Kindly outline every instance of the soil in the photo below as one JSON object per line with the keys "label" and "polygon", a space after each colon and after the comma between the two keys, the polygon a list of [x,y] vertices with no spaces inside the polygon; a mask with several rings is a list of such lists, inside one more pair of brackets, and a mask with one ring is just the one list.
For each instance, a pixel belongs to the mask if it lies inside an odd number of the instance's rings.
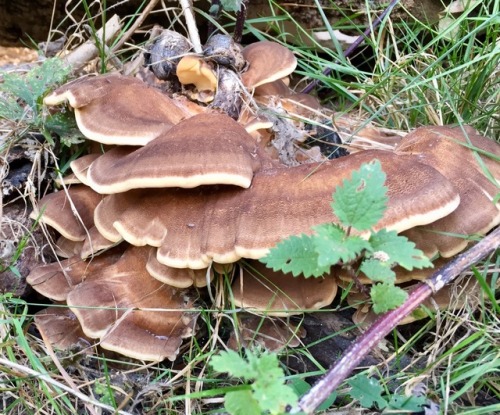
{"label": "soil", "polygon": [[0,46],[0,68],[6,65],[17,65],[36,61],[38,57],[37,53],[33,50],[25,47],[10,47]]}

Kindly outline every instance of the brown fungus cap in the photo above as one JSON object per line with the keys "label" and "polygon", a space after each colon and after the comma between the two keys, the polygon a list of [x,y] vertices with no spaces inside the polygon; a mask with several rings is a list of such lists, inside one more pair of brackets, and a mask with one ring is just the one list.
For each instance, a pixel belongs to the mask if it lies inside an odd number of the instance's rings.
{"label": "brown fungus cap", "polygon": [[39,266],[33,269],[27,277],[27,282],[38,292],[44,296],[54,301],[65,301],[69,292],[95,272],[102,268],[109,266],[116,262],[120,257],[122,252],[119,250],[113,250],[103,255],[96,257],[89,261],[84,261],[78,256],[74,256],[65,260],[45,265]]}
{"label": "brown fungus cap", "polygon": [[56,255],[63,258],[69,258],[80,254],[83,246],[84,241],[72,241],[62,236],[60,236],[57,240],[54,247]]}
{"label": "brown fungus cap", "polygon": [[113,225],[115,218],[120,216],[128,207],[129,198],[137,192],[127,192],[125,193],[120,193],[112,196],[105,196],[97,206],[94,211],[94,221],[97,231],[107,240],[114,243],[118,243],[124,240],[122,237],[114,227]]}
{"label": "brown fungus cap", "polygon": [[332,212],[330,204],[332,191],[364,163],[378,159],[387,175],[388,203],[386,212],[374,229],[386,228],[400,232],[415,226],[430,223],[452,212],[459,204],[459,197],[451,183],[432,167],[419,163],[414,156],[399,156],[385,151],[366,151],[327,162],[263,170],[256,173],[250,188],[245,190],[227,186],[221,187],[216,191],[212,188],[180,189],[138,190],[106,197],[96,210],[95,221],[100,232],[109,239],[108,235],[116,233],[132,244],[137,246],[148,245],[158,247],[157,259],[160,263],[177,268],[199,269],[208,267],[212,261],[224,264],[234,262],[241,258],[261,258],[275,245],[283,239],[292,235],[312,232],[311,228],[322,223],[339,222]]}
{"label": "brown fungus cap", "polygon": [[68,186],[74,184],[80,184],[83,182],[74,174],[73,173],[63,176],[58,175],[55,180],[56,185],[60,187],[64,186],[62,185]]}
{"label": "brown fungus cap", "polygon": [[286,83],[281,79],[274,80],[276,81],[263,84],[255,88],[254,96],[272,96],[283,97],[287,96],[292,93],[292,92]]}
{"label": "brown fungus cap", "polygon": [[93,343],[83,332],[81,327],[74,313],[68,307],[62,306],[60,307],[50,307],[36,313],[34,317],[35,324],[42,335],[43,339],[48,341],[55,349],[59,350],[82,349],[87,348]]}
{"label": "brown fungus cap", "polygon": [[187,268],[173,268],[159,263],[156,257],[156,248],[151,248],[146,268],[150,275],[154,278],[164,283],[177,288],[187,288],[194,285],[196,287],[205,287],[213,280],[214,274],[211,269],[200,269],[194,270]]}
{"label": "brown fungus cap", "polygon": [[290,75],[295,69],[297,65],[297,61],[293,53],[287,48],[275,42],[267,41],[261,41],[249,45],[243,48],[242,52],[245,59],[248,63],[248,69],[241,75],[242,83],[247,89],[251,90],[261,85],[269,83]]}
{"label": "brown fungus cap", "polygon": [[250,186],[254,173],[261,165],[257,145],[243,127],[226,115],[213,113],[197,115],[174,126],[166,133],[146,145],[132,152],[123,147],[118,147],[107,152],[92,163],[88,171],[87,178],[90,186],[99,193],[117,193],[136,188],[173,187],[181,187],[188,188],[212,184],[228,184],[246,188]]}
{"label": "brown fungus cap", "polygon": [[[88,229],[94,226],[93,219],[94,210],[103,197],[86,186],[80,185],[70,186],[66,193],[64,190],[46,195],[40,200],[38,205],[29,216],[33,219],[38,220],[55,229],[64,237],[72,241],[83,241],[86,237]],[[73,210],[72,205],[73,203],[76,213]]]}
{"label": "brown fungus cap", "polygon": [[70,167],[74,174],[81,182],[87,186],[89,186],[88,182],[87,177],[88,170],[91,164],[103,154],[93,153],[92,154],[88,154],[80,157],[74,160],[70,163]]}
{"label": "brown fungus cap", "polygon": [[186,310],[192,307],[192,303],[183,292],[162,283],[150,276],[146,269],[149,252],[149,248],[130,247],[115,264],[98,270],[89,278],[73,289],[68,295],[67,300],[68,304],[79,320],[85,334],[91,338],[100,338],[100,347],[137,359],[151,361],[160,361],[166,358],[172,360],[176,357],[183,338],[192,336],[197,314]]}
{"label": "brown fungus cap", "polygon": [[80,257],[84,259],[97,255],[99,255],[104,252],[117,245],[120,241],[116,242],[106,239],[98,230],[95,226],[90,228],[79,253]]}
{"label": "brown fungus cap", "polygon": [[162,134],[172,126],[191,114],[177,106],[173,100],[158,90],[135,78],[111,74],[94,77],[82,78],[61,87],[45,97],[44,101],[45,105],[56,105],[67,101],[75,110],[76,121],[81,132],[89,139],[106,144],[135,145],[143,145]]}
{"label": "brown fungus cap", "polygon": [[334,275],[328,275],[321,278],[314,278],[294,277],[290,274],[284,274],[280,272],[275,272],[256,261],[248,261],[243,266],[241,272],[233,282],[232,289],[235,305],[255,312],[273,316],[286,316],[298,314],[311,310],[316,310],[329,305],[333,300],[337,292],[337,285]]}
{"label": "brown fungus cap", "polygon": [[[397,153],[417,155],[419,161],[435,168],[452,183],[460,195],[460,203],[457,209],[451,214],[433,223],[408,230],[405,235],[429,256],[433,256],[438,253],[445,257],[451,257],[466,248],[470,235],[483,235],[500,223],[500,204],[493,201],[499,189],[498,185],[487,178],[481,165],[476,158],[473,151],[461,144],[467,144],[498,157],[500,153],[500,146],[491,140],[472,133],[467,138],[460,129],[447,127],[422,127],[405,137],[396,149]],[[494,180],[500,183],[500,164],[489,157],[478,154],[491,174]]]}

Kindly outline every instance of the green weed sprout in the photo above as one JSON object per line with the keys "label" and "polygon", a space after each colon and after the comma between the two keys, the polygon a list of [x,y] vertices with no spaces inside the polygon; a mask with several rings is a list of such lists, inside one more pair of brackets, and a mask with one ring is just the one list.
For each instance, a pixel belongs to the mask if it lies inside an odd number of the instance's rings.
{"label": "green weed sprout", "polygon": [[222,352],[212,358],[210,364],[217,372],[227,372],[233,377],[240,378],[247,382],[253,382],[239,390],[228,391],[225,395],[225,410],[232,415],[259,415],[263,413],[278,414],[283,413],[287,406],[297,405],[298,398],[293,388],[284,383],[284,370],[280,367],[278,356],[274,353],[253,351],[247,348],[245,359],[232,350]]}
{"label": "green weed sprout", "polygon": [[[385,211],[387,202],[387,189],[384,184],[386,176],[378,160],[363,164],[359,170],[353,172],[351,177],[335,188],[331,205],[334,213],[338,217],[340,224],[327,223],[313,228],[314,234],[289,237],[278,244],[260,261],[275,271],[280,271],[297,276],[301,274],[305,277],[319,277],[329,272],[333,264],[351,265],[360,258],[362,263],[358,269],[374,282],[370,292],[373,308],[376,313],[382,313],[396,308],[406,300],[407,293],[395,285],[396,275],[392,268],[398,265],[410,271],[414,268],[432,267],[430,260],[405,237],[397,235],[395,231],[380,230],[372,232],[372,229],[382,217]],[[359,233],[371,232],[368,239],[352,234],[354,229]]]}
{"label": "green weed sprout", "polygon": [[426,396],[406,396],[397,394],[389,395],[383,394],[383,387],[377,379],[373,378],[369,378],[363,373],[352,378],[347,382],[352,388],[350,392],[351,397],[358,400],[363,408],[371,408],[376,407],[380,410],[384,410],[384,413],[411,413],[423,411],[423,407],[427,401]]}
{"label": "green weed sprout", "polygon": [[61,137],[62,143],[68,146],[81,142],[82,138],[77,128],[73,117],[61,112],[49,113],[43,110],[43,98],[50,91],[67,80],[71,68],[58,58],[46,59],[41,65],[35,67],[27,73],[5,73],[0,88],[0,119],[5,119],[16,125],[16,130],[21,131],[21,135],[27,131],[40,131],[49,143],[54,144],[50,134],[54,133]]}

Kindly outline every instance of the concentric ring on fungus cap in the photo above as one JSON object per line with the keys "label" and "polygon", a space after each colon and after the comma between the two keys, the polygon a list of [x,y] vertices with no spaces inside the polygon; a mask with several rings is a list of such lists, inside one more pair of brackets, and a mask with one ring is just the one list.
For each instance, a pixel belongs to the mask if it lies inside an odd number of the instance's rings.
{"label": "concentric ring on fungus cap", "polygon": [[[95,218],[96,227],[106,237],[118,235],[136,246],[150,245],[158,248],[157,258],[160,263],[176,268],[200,269],[209,267],[212,261],[223,264],[234,262],[241,258],[261,258],[275,245],[286,237],[303,233],[311,233],[311,227],[324,223],[338,222],[330,206],[333,189],[338,185],[363,163],[378,159],[387,175],[388,203],[384,216],[374,229],[386,228],[400,232],[415,226],[430,223],[452,212],[459,203],[459,196],[450,182],[432,167],[419,163],[416,156],[402,156],[390,152],[370,150],[329,162],[263,170],[255,173],[251,188],[243,189],[227,186],[215,188],[208,186],[191,189],[143,189],[107,196],[96,209]],[[441,191],[434,191],[437,186]]]}
{"label": "concentric ring on fungus cap", "polygon": [[176,105],[174,101],[157,89],[148,85],[136,78],[113,74],[90,77],[80,78],[57,89],[44,98],[44,103],[49,106],[61,104],[66,101],[74,108],[77,125],[84,136],[91,140],[106,144],[131,145],[144,145],[154,139],[185,118],[191,115],[188,111]]}
{"label": "concentric ring on fungus cap", "polygon": [[246,189],[250,186],[254,173],[261,165],[256,142],[243,127],[226,115],[222,114],[199,114],[179,123],[161,136],[142,147],[133,151],[123,147],[118,147],[107,152],[92,162],[88,170],[87,177],[88,184],[98,193],[118,193],[137,188],[181,187],[186,188],[215,184],[240,186]]}

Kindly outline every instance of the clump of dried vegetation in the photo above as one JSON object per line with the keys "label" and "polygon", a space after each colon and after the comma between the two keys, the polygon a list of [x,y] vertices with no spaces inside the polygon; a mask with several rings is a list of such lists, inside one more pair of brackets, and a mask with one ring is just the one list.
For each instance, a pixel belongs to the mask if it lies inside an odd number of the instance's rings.
{"label": "clump of dried vegetation", "polygon": [[[192,414],[221,413],[227,393],[255,391],[258,376],[267,373],[292,387],[298,395],[305,393],[310,383],[327,369],[360,330],[347,319],[353,312],[346,299],[349,288],[330,306],[303,316],[271,317],[242,315],[234,302],[229,273],[222,273],[207,290],[197,289],[198,334],[185,341],[175,362],[147,363],[102,351],[98,344],[90,346],[84,341],[67,351],[56,350],[33,325],[33,315],[46,306],[46,300],[32,292],[24,277],[38,264],[54,260],[53,233],[28,218],[32,206],[69,170],[69,163],[87,151],[87,144],[76,127],[72,114],[48,110],[41,100],[57,86],[80,75],[117,70],[126,75],[139,73],[147,81],[151,75],[144,67],[144,51],[161,30],[142,26],[155,0],[131,17],[112,17],[110,10],[91,11],[84,0],[85,16],[66,31],[65,41],[57,42],[57,35],[38,52],[45,64],[3,74],[0,89],[0,148],[3,204],[0,255],[2,294],[0,304],[0,408],[3,413],[110,413],[133,414],[181,413]],[[299,25],[283,6],[270,1],[267,17],[250,18],[244,23],[244,40],[275,40],[287,44],[299,61],[291,83],[297,93],[313,80],[319,81],[315,91],[324,108],[314,120],[310,115],[301,118],[301,128],[354,136],[364,144],[371,131],[384,132],[389,137],[400,137],[413,128],[424,125],[469,124],[483,135],[499,141],[500,92],[499,3],[493,0],[484,2],[454,3],[444,11],[440,22],[432,25],[412,18],[393,22],[389,14],[348,60],[343,55],[341,45],[335,36],[330,47]],[[500,412],[500,308],[497,300],[500,259],[494,254],[463,274],[451,289],[449,308],[428,310],[424,319],[394,330],[362,364],[358,371],[372,378],[354,378],[342,385],[328,402],[334,410],[367,413],[383,410],[436,413],[487,414]],[[279,363],[264,353],[261,362],[252,351],[243,358],[231,355],[232,368],[213,364],[213,356],[226,348],[232,330],[238,330],[241,343],[248,347],[273,345],[279,349]],[[174,28],[193,39],[195,28],[186,26],[181,5],[162,9],[166,28]],[[197,10],[199,21],[209,21],[219,31],[233,33],[236,15],[229,6],[218,22],[210,13]],[[364,29],[354,25],[349,11],[343,11],[345,18],[334,28],[351,36],[361,35]],[[285,407],[263,406],[256,408],[233,403],[230,413],[253,414],[264,408],[278,414]],[[67,55],[64,60],[49,58],[45,55],[48,45]],[[464,302],[463,289],[474,278],[481,289],[471,290]],[[268,116],[279,118],[281,107],[270,108]],[[292,327],[293,334],[275,335],[284,327]],[[289,27],[296,29],[295,43],[290,44]],[[289,155],[287,143],[278,145],[278,150]],[[277,133],[287,128],[274,119]],[[325,19],[325,31],[332,34],[334,30]],[[318,155],[310,150],[305,156],[313,158]],[[285,155],[280,161],[296,162]],[[236,378],[220,375],[227,371]],[[288,394],[277,386],[276,393]]]}

